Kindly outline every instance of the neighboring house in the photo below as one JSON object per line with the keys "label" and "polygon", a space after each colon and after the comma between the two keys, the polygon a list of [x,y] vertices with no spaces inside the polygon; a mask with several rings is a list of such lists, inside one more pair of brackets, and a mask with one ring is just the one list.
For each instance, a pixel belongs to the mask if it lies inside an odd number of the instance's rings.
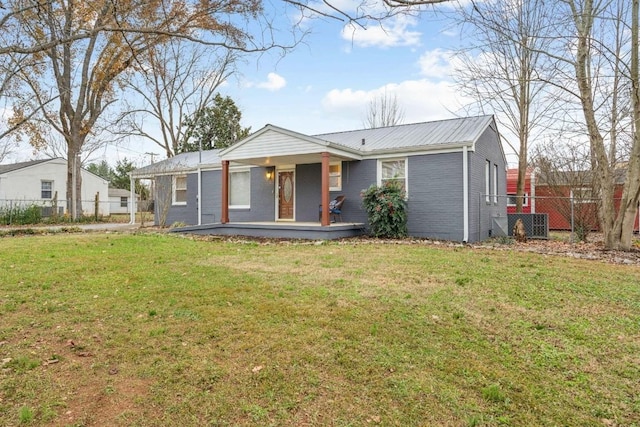
{"label": "neighboring house", "polygon": [[[536,209],[535,205],[536,201],[535,185],[536,179],[536,169],[532,168],[527,168],[525,175],[525,183],[522,209],[522,213],[535,213]],[[507,169],[507,212],[511,214],[516,212],[518,170],[517,168]]]}
{"label": "neighboring house", "polygon": [[[108,190],[108,194],[110,209],[110,214],[127,214],[131,213],[132,204],[131,199],[132,195],[130,190],[113,188],[110,187]],[[133,197],[135,197],[136,203],[139,203],[140,199],[138,195],[134,193]]]}
{"label": "neighboring house", "polygon": [[[587,227],[592,231],[599,231],[597,198],[592,191],[591,175],[589,171],[555,172],[549,175],[528,169],[527,174],[530,178],[526,180],[525,192],[529,194],[529,203],[523,207],[523,213],[546,213],[548,217],[548,226],[550,230],[571,230],[571,219],[573,215],[574,227],[582,226]],[[622,194],[626,172],[623,168],[616,170],[614,196],[616,209],[618,209]],[[517,182],[517,169],[509,169],[507,173],[507,187],[509,195],[514,194]],[[640,217],[637,213],[634,228],[636,232],[640,229]],[[510,199],[508,210],[509,214],[515,212],[515,203],[512,208]]]}
{"label": "neighboring house", "polygon": [[[481,116],[310,136],[275,126],[268,125],[227,149],[182,154],[161,162],[133,171],[133,178],[155,178],[156,223],[170,225],[176,222],[198,226],[189,229],[202,233],[225,234],[224,228],[233,226],[235,230],[256,228],[258,223],[277,223],[281,227],[315,223],[328,229],[336,226],[329,223],[328,201],[339,195],[347,196],[341,213],[344,223],[367,227],[367,215],[361,205],[360,192],[372,185],[392,181],[400,182],[407,191],[408,217],[408,231],[411,236],[461,241],[478,241],[506,230],[493,230],[496,217],[506,218],[506,199],[496,195],[506,193],[506,161],[493,116]],[[323,208],[318,222],[320,203]]]}
{"label": "neighboring house", "polygon": [[[25,206],[36,204],[42,206],[44,215],[50,215],[52,209],[56,208],[59,214],[67,212],[66,190],[67,174],[67,161],[62,158],[54,158],[10,164],[0,165],[0,205],[5,207],[18,205]],[[95,211],[95,196],[99,196],[99,215],[109,216],[108,189],[108,181],[84,169],[81,169],[82,189],[82,209],[84,215],[93,215]]]}

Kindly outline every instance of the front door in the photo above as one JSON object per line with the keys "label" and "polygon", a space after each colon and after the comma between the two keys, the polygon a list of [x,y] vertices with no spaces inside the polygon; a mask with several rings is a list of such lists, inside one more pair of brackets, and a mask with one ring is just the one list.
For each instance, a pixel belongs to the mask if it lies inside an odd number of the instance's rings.
{"label": "front door", "polygon": [[278,219],[293,220],[294,218],[294,171],[278,171]]}

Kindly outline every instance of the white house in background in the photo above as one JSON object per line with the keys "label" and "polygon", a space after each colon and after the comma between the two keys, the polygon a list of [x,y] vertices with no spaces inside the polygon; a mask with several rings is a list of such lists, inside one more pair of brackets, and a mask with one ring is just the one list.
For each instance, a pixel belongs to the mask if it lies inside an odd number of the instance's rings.
{"label": "white house in background", "polygon": [[[132,205],[131,200],[131,191],[125,189],[109,188],[108,193],[109,197],[110,211],[111,214],[130,214]],[[139,196],[135,193],[136,202],[139,202]]]}
{"label": "white house in background", "polygon": [[[62,158],[54,158],[10,164],[0,165],[0,206],[4,207],[17,205],[27,206],[35,204],[50,208],[57,198],[58,214],[67,212],[66,193],[67,169],[67,161]],[[82,186],[82,210],[84,215],[94,215],[95,199],[97,194],[99,215],[106,216],[110,215],[110,204],[108,198],[108,181],[84,169],[81,169]]]}

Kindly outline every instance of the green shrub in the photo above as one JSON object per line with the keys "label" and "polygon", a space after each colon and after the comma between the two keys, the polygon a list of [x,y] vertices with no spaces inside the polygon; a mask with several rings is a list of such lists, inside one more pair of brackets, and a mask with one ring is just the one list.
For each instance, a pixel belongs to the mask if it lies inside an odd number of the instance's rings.
{"label": "green shrub", "polygon": [[373,185],[360,193],[363,200],[363,206],[366,212],[367,212],[371,235],[376,237],[393,238],[399,238],[407,236],[407,210],[406,195],[404,189],[396,182],[392,181],[379,186]]}
{"label": "green shrub", "polygon": [[17,204],[12,206],[0,208],[0,224],[9,225],[18,225],[35,224],[41,222],[41,207],[35,204],[24,206]]}

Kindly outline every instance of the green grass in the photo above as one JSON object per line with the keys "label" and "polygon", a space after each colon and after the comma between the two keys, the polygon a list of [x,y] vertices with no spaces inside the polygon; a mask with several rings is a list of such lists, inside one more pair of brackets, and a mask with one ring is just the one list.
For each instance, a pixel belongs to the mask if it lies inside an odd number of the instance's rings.
{"label": "green grass", "polygon": [[0,237],[0,425],[114,426],[263,426],[359,426],[370,425],[399,426],[594,426],[609,425],[640,426],[640,285],[640,268],[527,253],[420,245],[349,244],[249,244],[189,239],[168,235],[95,234]]}

